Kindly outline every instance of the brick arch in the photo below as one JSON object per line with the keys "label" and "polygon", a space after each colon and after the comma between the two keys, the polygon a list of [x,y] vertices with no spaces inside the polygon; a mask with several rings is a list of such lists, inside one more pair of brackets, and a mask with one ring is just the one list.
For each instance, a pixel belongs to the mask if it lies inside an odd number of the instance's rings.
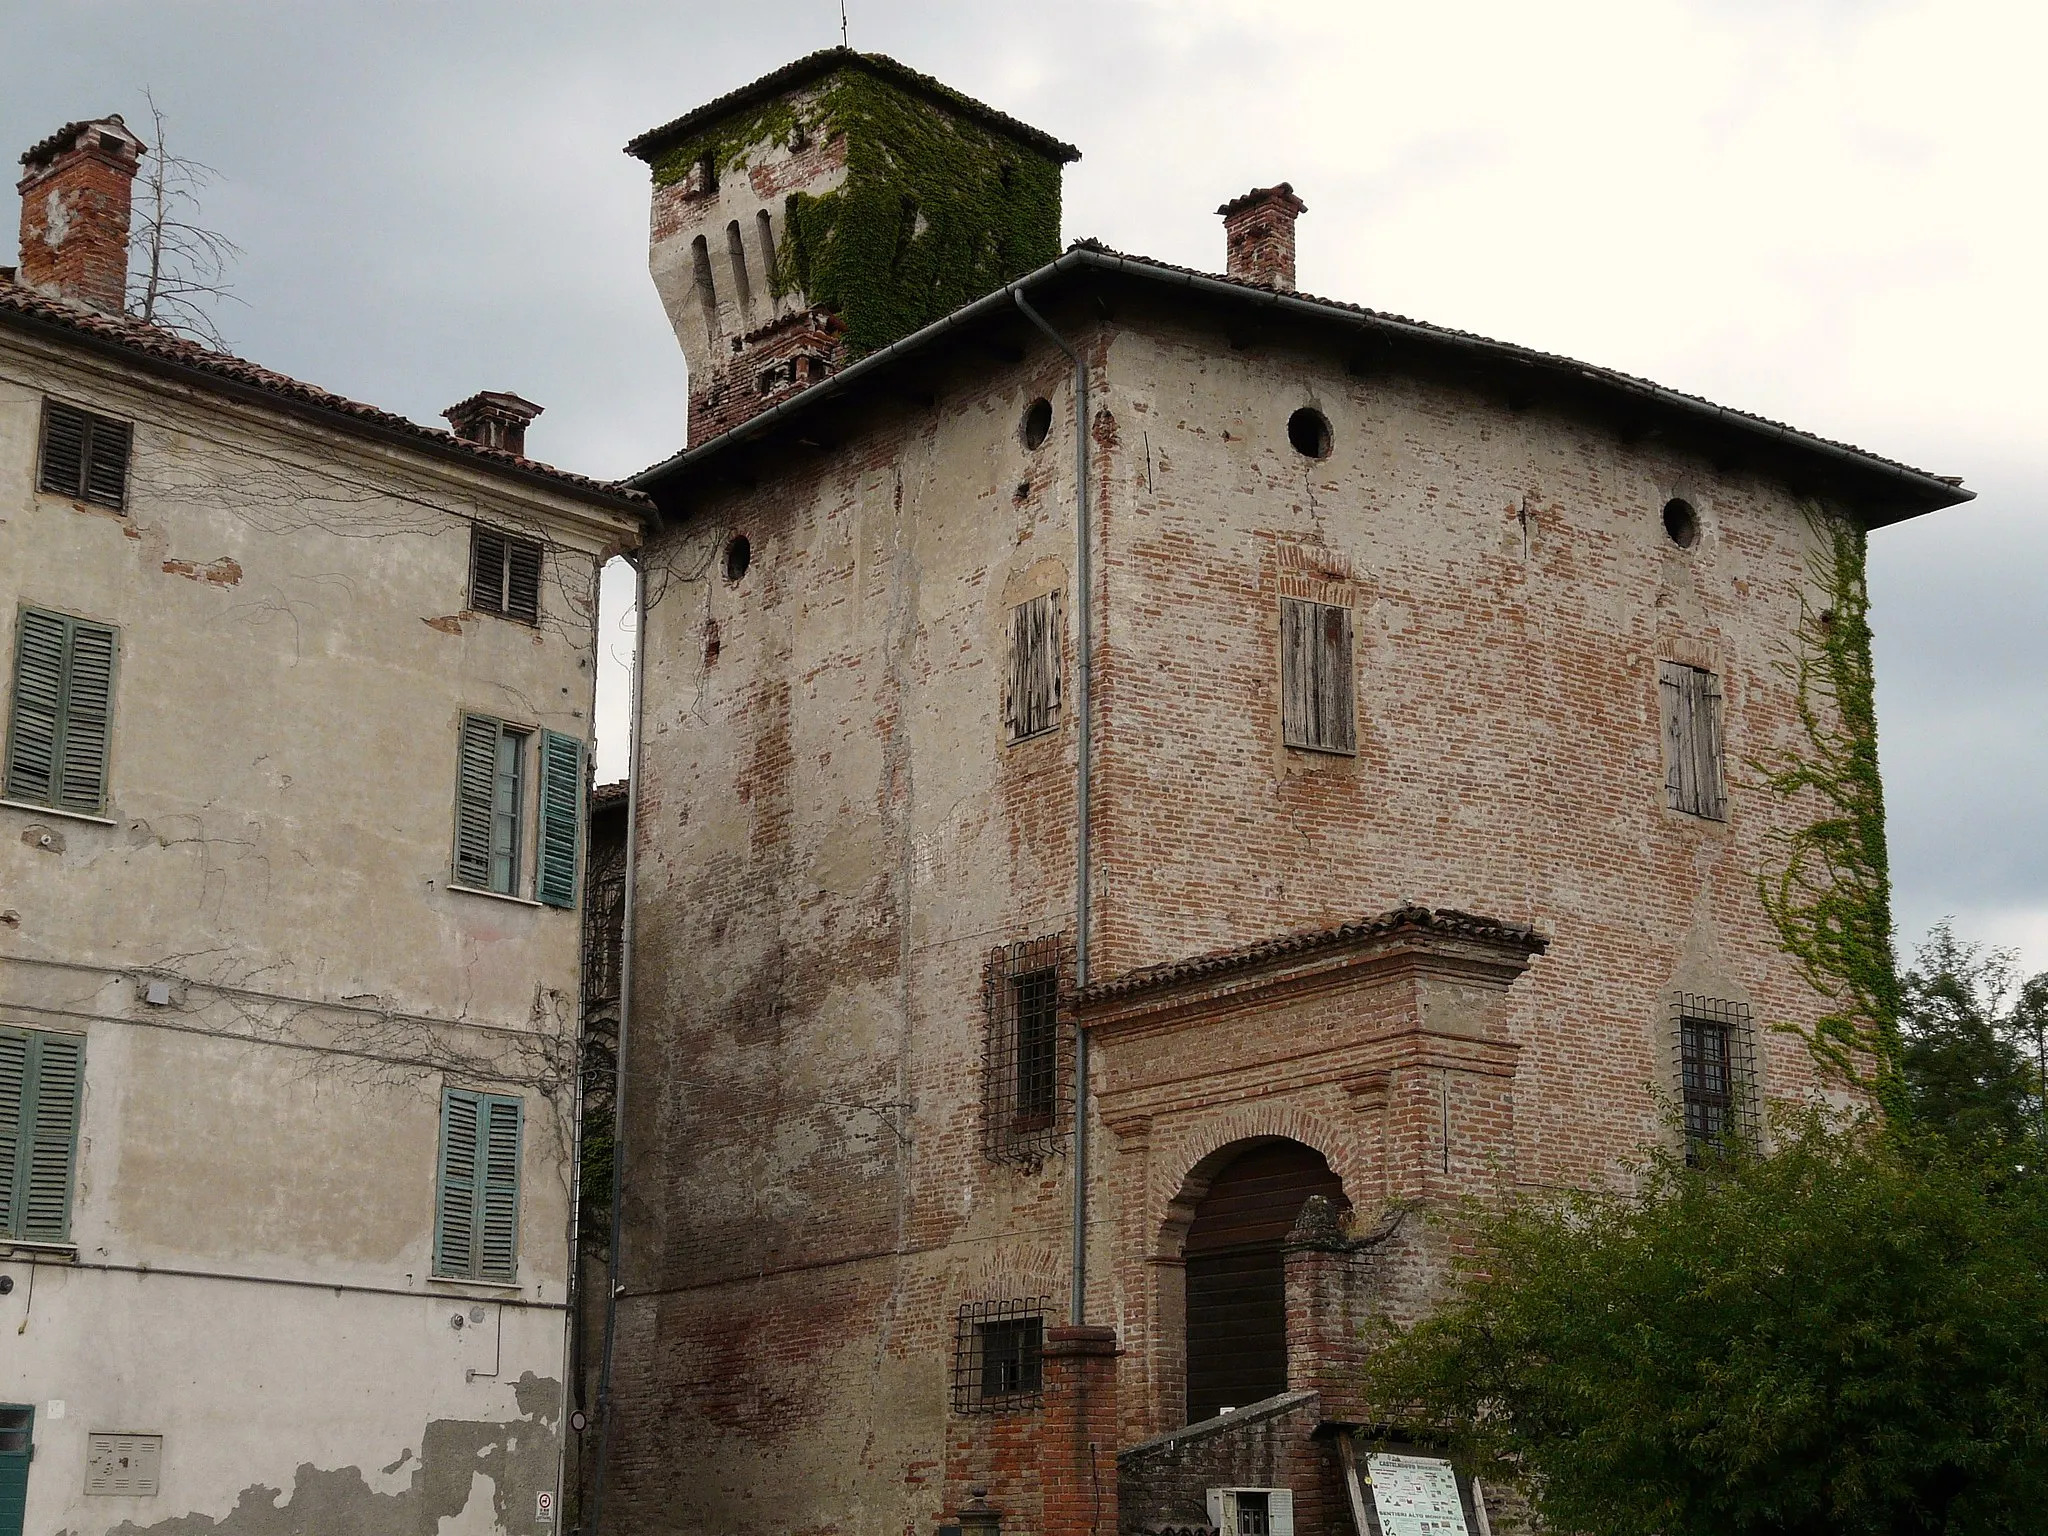
{"label": "brick arch", "polygon": [[1212,1116],[1206,1116],[1182,1136],[1162,1165],[1169,1171],[1164,1201],[1154,1192],[1151,1228],[1154,1257],[1178,1259],[1196,1208],[1216,1174],[1242,1142],[1258,1138],[1282,1138],[1301,1143],[1321,1153],[1349,1192],[1367,1189],[1370,1169],[1358,1139],[1324,1115],[1285,1104],[1256,1102],[1237,1105]]}

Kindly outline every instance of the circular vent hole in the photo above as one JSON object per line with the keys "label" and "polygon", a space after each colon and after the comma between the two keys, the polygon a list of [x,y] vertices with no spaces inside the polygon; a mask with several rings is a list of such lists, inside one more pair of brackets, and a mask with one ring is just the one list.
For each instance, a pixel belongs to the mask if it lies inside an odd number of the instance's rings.
{"label": "circular vent hole", "polygon": [[1683,499],[1673,498],[1665,504],[1662,515],[1664,529],[1672,542],[1682,548],[1692,548],[1699,538],[1699,524],[1696,512],[1690,504]]}
{"label": "circular vent hole", "polygon": [[748,539],[743,535],[737,535],[730,540],[726,548],[724,563],[725,580],[735,584],[744,577],[750,565],[751,551]]}
{"label": "circular vent hole", "polygon": [[1308,458],[1319,459],[1327,457],[1332,449],[1332,434],[1330,424],[1321,412],[1305,406],[1295,411],[1288,420],[1288,438],[1295,450]]}
{"label": "circular vent hole", "polygon": [[1048,399],[1041,397],[1032,401],[1025,411],[1021,428],[1023,442],[1027,448],[1035,450],[1043,444],[1050,432],[1052,421],[1052,408]]}

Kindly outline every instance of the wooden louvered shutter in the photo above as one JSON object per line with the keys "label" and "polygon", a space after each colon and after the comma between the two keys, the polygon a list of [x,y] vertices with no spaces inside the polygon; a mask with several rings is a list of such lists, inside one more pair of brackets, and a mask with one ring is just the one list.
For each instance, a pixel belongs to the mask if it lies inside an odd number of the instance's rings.
{"label": "wooden louvered shutter", "polygon": [[58,779],[58,753],[63,701],[67,625],[63,617],[25,609],[20,613],[17,634],[5,781],[5,798],[49,803]]}
{"label": "wooden louvered shutter", "polygon": [[82,1087],[85,1039],[80,1035],[32,1034],[29,1044],[29,1067],[19,1135],[25,1149],[16,1159],[24,1176],[17,1185],[18,1235],[25,1241],[64,1242],[68,1237]]}
{"label": "wooden louvered shutter", "polygon": [[491,864],[499,724],[483,717],[465,716],[462,721],[459,760],[455,871],[457,883],[490,890]]}
{"label": "wooden louvered shutter", "polygon": [[124,507],[130,450],[130,428],[128,423],[92,416],[89,420],[85,460],[83,495],[87,501],[116,510]]}
{"label": "wooden louvered shutter", "polygon": [[41,465],[38,484],[41,491],[81,499],[85,486],[86,442],[88,430],[86,413],[57,401],[45,399],[43,412]]}
{"label": "wooden louvered shutter", "polygon": [[539,545],[519,540],[506,540],[507,560],[504,611],[507,615],[531,623],[538,622],[541,567],[541,550]]}
{"label": "wooden louvered shutter", "polygon": [[516,1281],[522,1106],[517,1098],[489,1096],[482,1099],[483,1125],[480,1141],[482,1172],[477,1231],[475,1278],[509,1284]]}
{"label": "wooden louvered shutter", "polygon": [[30,1036],[22,1031],[0,1030],[0,1236],[16,1236],[21,1204],[16,1188],[23,1180],[23,1117],[27,1100]]}
{"label": "wooden louvered shutter", "polygon": [[444,1091],[434,1253],[434,1274],[467,1279],[474,1274],[479,1178],[479,1136],[483,1114],[483,1096],[463,1090],[449,1089]]}
{"label": "wooden louvered shutter", "polygon": [[582,794],[584,775],[582,742],[550,731],[541,733],[540,828],[536,896],[543,903],[564,908],[575,905],[578,852],[583,811]]}
{"label": "wooden louvered shutter", "polygon": [[505,611],[505,540],[501,535],[480,525],[473,525],[470,606],[479,611],[501,613]]}
{"label": "wooden louvered shutter", "polygon": [[54,802],[67,810],[98,813],[105,805],[115,659],[118,639],[111,627],[71,619],[65,686],[59,790]]}

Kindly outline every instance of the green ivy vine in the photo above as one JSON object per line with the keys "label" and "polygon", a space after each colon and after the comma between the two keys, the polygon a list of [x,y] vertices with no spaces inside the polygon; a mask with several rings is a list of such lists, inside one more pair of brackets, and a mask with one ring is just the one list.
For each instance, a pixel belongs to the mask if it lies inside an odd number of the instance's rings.
{"label": "green ivy vine", "polygon": [[847,169],[842,185],[821,194],[793,193],[785,204],[785,228],[771,285],[778,299],[793,291],[838,313],[845,324],[848,361],[887,344],[1055,258],[1059,251],[1061,166],[1044,153],[855,68],[829,75],[813,92],[772,102],[666,151],[653,165],[656,184],[680,182],[708,155],[721,175],[743,169],[750,149],[763,142],[793,143],[799,136],[843,136]]}
{"label": "green ivy vine", "polygon": [[1774,835],[1782,865],[1759,875],[1759,896],[1785,950],[1830,1006],[1813,1024],[1777,1026],[1801,1037],[1824,1072],[1868,1092],[1893,1124],[1904,1124],[1906,1114],[1899,1026],[1901,991],[1895,964],[1883,793],[1878,761],[1864,529],[1811,507],[1807,519],[1817,542],[1809,570],[1822,602],[1804,596],[1795,641],[1779,669],[1794,683],[1804,746],[1753,765],[1769,789],[1788,803],[1818,803],[1819,816],[1808,824]]}

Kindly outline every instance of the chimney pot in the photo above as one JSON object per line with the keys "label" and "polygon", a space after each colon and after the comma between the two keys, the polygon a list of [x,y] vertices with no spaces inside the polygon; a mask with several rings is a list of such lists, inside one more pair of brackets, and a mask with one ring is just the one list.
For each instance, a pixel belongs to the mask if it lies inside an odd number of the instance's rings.
{"label": "chimney pot", "polygon": [[482,392],[446,409],[443,413],[456,436],[471,443],[502,450],[521,457],[525,457],[525,432],[529,423],[543,411],[542,407],[510,392]]}
{"label": "chimney pot", "polygon": [[146,147],[125,125],[118,114],[100,119],[69,123],[22,155],[20,256],[15,281],[40,292],[116,315],[124,310],[126,295],[133,180]]}
{"label": "chimney pot", "polygon": [[1295,290],[1295,221],[1307,207],[1286,181],[1272,187],[1255,189],[1222,205],[1217,211],[1224,218],[1227,248],[1227,274],[1233,278],[1288,292]]}

